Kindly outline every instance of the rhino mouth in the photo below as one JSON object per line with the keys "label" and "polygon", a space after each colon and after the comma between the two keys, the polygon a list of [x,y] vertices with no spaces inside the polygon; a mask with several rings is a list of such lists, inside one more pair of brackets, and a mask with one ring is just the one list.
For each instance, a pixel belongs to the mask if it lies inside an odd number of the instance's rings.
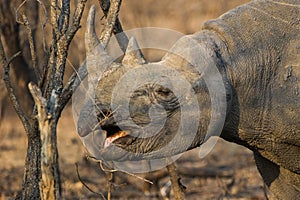
{"label": "rhino mouth", "polygon": [[129,135],[128,132],[124,131],[123,131],[119,130],[121,131],[107,132],[106,140],[105,138],[104,144],[104,148],[106,148],[110,146],[110,145],[116,141],[121,139]]}
{"label": "rhino mouth", "polygon": [[[132,136],[130,136],[129,131],[126,131],[121,129],[117,126],[108,126],[110,127],[106,127],[102,129],[105,130],[106,134],[106,140],[105,138],[103,147],[106,148],[114,144],[118,146],[120,146],[117,144],[121,144],[123,143],[130,138],[132,138]],[[128,143],[127,145],[129,145]]]}
{"label": "rhino mouth", "polygon": [[[103,159],[107,161],[119,161],[137,159],[136,154],[138,150],[135,148],[139,142],[137,137],[130,135],[134,131],[129,128],[125,130],[120,129],[118,126],[114,125],[108,125],[110,126],[101,127],[101,128],[106,134],[103,144],[102,148],[99,153],[100,153],[101,159]],[[131,158],[130,155],[133,156],[133,154],[135,154],[135,158]]]}

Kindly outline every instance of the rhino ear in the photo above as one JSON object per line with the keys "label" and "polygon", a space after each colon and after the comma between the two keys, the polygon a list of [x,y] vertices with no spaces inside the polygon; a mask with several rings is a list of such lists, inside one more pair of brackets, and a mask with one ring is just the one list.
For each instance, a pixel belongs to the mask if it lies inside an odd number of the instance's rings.
{"label": "rhino ear", "polygon": [[146,61],[143,55],[135,38],[133,37],[131,37],[128,43],[127,49],[126,50],[125,55],[122,61],[122,64],[129,66],[136,66],[141,65],[146,63]]}

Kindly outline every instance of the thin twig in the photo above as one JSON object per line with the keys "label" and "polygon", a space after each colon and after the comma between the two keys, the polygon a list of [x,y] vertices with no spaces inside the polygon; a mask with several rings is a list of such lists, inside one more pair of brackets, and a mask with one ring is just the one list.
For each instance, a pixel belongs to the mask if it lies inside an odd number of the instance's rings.
{"label": "thin twig", "polygon": [[101,160],[99,160],[91,156],[89,156],[87,157],[95,162],[98,162],[102,171],[107,172],[122,172],[128,175],[132,176],[148,183],[153,184],[153,182],[144,178],[131,173],[123,170],[115,169],[105,169],[103,165],[103,161]]}
{"label": "thin twig", "polygon": [[24,6],[27,1],[28,0],[24,0],[17,8],[15,12],[15,16],[16,20],[17,23],[24,24],[24,22],[19,20],[18,14],[20,9]]}
{"label": "thin twig", "polygon": [[80,173],[79,175],[78,165],[79,164],[75,163],[76,168],[77,176],[80,182],[91,192],[100,196],[102,199],[106,200],[105,196],[101,193],[98,193],[92,190],[81,178]]}
{"label": "thin twig", "polygon": [[109,200],[111,200],[111,198],[112,194],[111,194],[113,189],[114,177],[114,172],[109,172],[108,175],[108,187],[107,185],[108,189],[108,193],[107,198]]}
{"label": "thin twig", "polygon": [[38,66],[37,59],[36,48],[34,44],[33,37],[33,35],[31,27],[28,21],[28,19],[26,15],[22,15],[23,21],[24,21],[24,25],[26,29],[28,39],[30,47],[30,51],[33,65],[33,67],[37,81],[39,82],[41,79],[41,74],[40,70]]}
{"label": "thin twig", "polygon": [[42,1],[38,0],[37,1],[42,7],[45,15],[45,19],[42,23],[41,21],[42,27],[42,32],[43,38],[42,36],[43,44],[44,52],[48,53],[47,52],[45,34],[45,28],[48,21],[48,13],[46,7]]}

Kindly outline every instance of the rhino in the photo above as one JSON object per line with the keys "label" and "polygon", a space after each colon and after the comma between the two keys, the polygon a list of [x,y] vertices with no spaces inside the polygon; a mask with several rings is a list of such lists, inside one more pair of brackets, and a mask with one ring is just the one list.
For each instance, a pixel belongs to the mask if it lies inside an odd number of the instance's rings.
{"label": "rhino", "polygon": [[[93,104],[96,108],[96,113],[92,114],[91,104],[87,104],[82,107],[79,115],[77,127],[79,136],[83,138],[88,137],[99,127],[99,133],[104,141],[100,148],[91,152],[106,160],[124,160],[147,159],[169,157],[201,146],[207,139],[207,134],[214,135],[214,131],[218,131],[216,127],[220,127],[220,137],[227,141],[241,145],[253,151],[257,167],[265,183],[277,199],[299,199],[300,195],[300,36],[300,0],[255,0],[229,11],[216,19],[207,21],[199,32],[180,38],[159,62],[150,64],[154,71],[159,70],[162,65],[181,74],[189,82],[191,87],[185,90],[192,90],[198,104],[198,109],[187,108],[184,112],[180,103],[182,98],[188,105],[193,97],[186,98],[175,94],[174,87],[158,82],[141,85],[133,91],[128,101],[129,117],[135,124],[126,125],[126,119],[121,117],[115,117],[111,104],[115,88],[122,77],[131,70],[136,71],[149,64],[141,53],[135,40],[131,39],[124,57],[121,63],[114,62],[105,51],[96,35],[94,25],[94,9],[90,13],[87,21],[86,42],[87,57],[92,56],[98,65],[106,65],[101,78],[94,81],[95,94],[92,100]],[[223,84],[225,103],[219,106],[220,114],[212,110],[212,94],[216,97],[221,90],[214,92],[208,88],[208,79],[215,80],[220,79]],[[145,137],[139,137],[140,133],[150,129],[143,129],[150,123],[160,125],[161,120],[160,116],[165,116],[163,126],[156,134]],[[180,134],[182,111],[188,118],[187,133]],[[197,123],[196,133],[189,137],[189,127]],[[164,150],[163,154],[154,152],[168,145],[171,140],[174,140],[170,148]],[[132,77],[125,87],[130,87],[136,80]],[[216,68],[219,73],[209,73],[210,68]],[[159,108],[154,113],[150,110],[155,106]],[[154,77],[153,70],[149,70],[149,76]],[[220,116],[213,119],[212,112]],[[194,111],[201,110],[201,116]],[[89,143],[83,143],[89,149]],[[97,52],[92,50],[98,47]],[[186,58],[179,56],[184,54]],[[193,65],[194,60],[197,66]]]}

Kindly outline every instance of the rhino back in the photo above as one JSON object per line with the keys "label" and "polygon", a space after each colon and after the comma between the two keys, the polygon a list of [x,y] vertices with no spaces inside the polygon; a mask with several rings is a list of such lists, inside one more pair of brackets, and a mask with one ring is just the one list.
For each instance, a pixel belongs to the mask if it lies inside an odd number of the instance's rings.
{"label": "rhino back", "polygon": [[223,15],[219,19],[208,21],[203,28],[217,33],[224,43],[221,46],[221,54],[226,66],[227,74],[236,93],[239,115],[238,136],[250,146],[268,159],[300,175],[300,114],[299,110],[300,104],[300,1],[296,0],[282,1],[263,1],[257,0],[239,7]]}

